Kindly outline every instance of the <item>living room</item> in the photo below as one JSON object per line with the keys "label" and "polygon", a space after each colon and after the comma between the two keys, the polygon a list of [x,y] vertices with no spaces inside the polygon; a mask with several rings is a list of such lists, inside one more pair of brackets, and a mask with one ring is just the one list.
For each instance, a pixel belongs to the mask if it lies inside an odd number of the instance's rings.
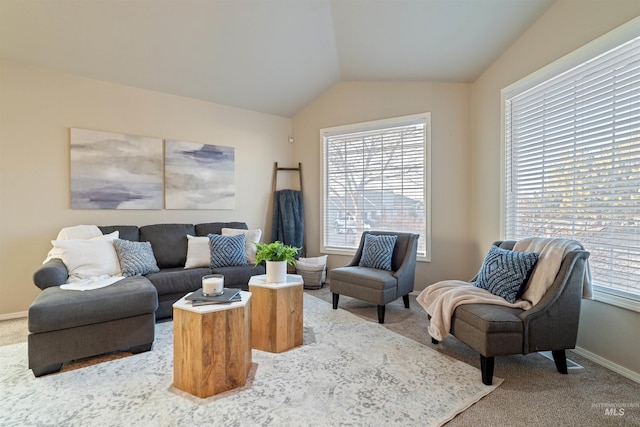
{"label": "living room", "polygon": [[[270,236],[271,182],[274,162],[285,165],[301,163],[304,167],[306,236],[309,255],[320,255],[320,155],[319,130],[323,128],[424,112],[432,114],[431,228],[432,250],[431,262],[419,262],[416,268],[415,292],[443,279],[467,279],[474,276],[491,242],[501,238],[500,176],[501,164],[501,90],[640,15],[640,3],[636,0],[557,0],[492,62],[478,77],[469,82],[419,81],[341,81],[308,82],[320,95],[294,110],[278,114],[262,112],[260,103],[264,89],[246,80],[243,96],[257,98],[255,108],[240,108],[227,102],[209,102],[197,96],[179,96],[148,89],[144,82],[110,82],[105,79],[40,66],[3,55],[0,72],[0,209],[1,221],[0,264],[2,268],[0,320],[23,317],[38,292],[30,277],[49,251],[51,242],[61,228],[78,224],[123,224],[190,223],[240,220]],[[181,140],[235,147],[236,159],[236,193],[234,210],[75,210],[70,208],[69,181],[69,128],[79,128]],[[640,313],[597,301],[583,301],[578,339],[579,354],[637,382],[640,375],[640,341],[636,332],[640,327]],[[31,20],[15,21],[10,25],[23,26],[23,36],[38,35],[38,28]],[[328,269],[344,265],[350,257],[330,255]],[[114,47],[113,58],[128,66],[129,58],[120,56]],[[148,80],[154,80],[154,69],[146,69]],[[3,53],[12,40],[2,38]],[[181,60],[167,58],[167,66]],[[46,40],[40,40],[43,50],[47,50]],[[21,13],[36,13],[27,7]],[[157,22],[160,27],[171,22]]]}

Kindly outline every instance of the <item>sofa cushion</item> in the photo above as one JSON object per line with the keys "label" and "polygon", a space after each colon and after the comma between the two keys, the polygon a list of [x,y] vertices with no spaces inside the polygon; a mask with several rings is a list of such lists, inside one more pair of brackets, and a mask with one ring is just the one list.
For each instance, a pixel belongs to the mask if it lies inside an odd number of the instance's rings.
{"label": "sofa cushion", "polygon": [[365,234],[361,258],[359,264],[360,266],[391,271],[393,253],[397,238],[395,235],[381,235]]}
{"label": "sofa cushion", "polygon": [[109,286],[89,291],[81,291],[65,290],[58,287],[47,288],[40,292],[30,307],[28,313],[28,325],[30,333],[36,333],[52,331],[105,322],[143,314],[154,313],[158,305],[158,300],[156,290],[148,280],[140,275],[121,280]]}
{"label": "sofa cushion", "polygon": [[150,242],[159,268],[184,267],[186,261],[187,251],[187,234],[195,235],[195,227],[191,224],[157,224],[139,227],[140,235],[138,240]]}
{"label": "sofa cushion", "polygon": [[201,288],[202,276],[212,273],[209,268],[201,268],[185,269],[181,267],[176,268],[162,269],[156,273],[151,273],[145,276],[155,287],[160,296],[172,294],[185,294]]}
{"label": "sofa cushion", "polygon": [[195,227],[196,232],[195,233],[196,236],[207,236],[210,234],[222,234],[222,229],[225,228],[244,229],[248,229],[247,223],[242,222],[213,222],[207,223],[196,224]]}
{"label": "sofa cushion", "polygon": [[133,241],[139,241],[139,227],[132,225],[115,225],[111,226],[98,226],[104,235],[117,231],[119,232],[119,238],[121,239]]}
{"label": "sofa cushion", "polygon": [[126,240],[118,239],[114,241],[114,245],[120,264],[122,275],[126,277],[138,275],[142,275],[159,271],[150,242],[134,242]]}
{"label": "sofa cushion", "polygon": [[238,266],[246,265],[245,244],[246,238],[244,234],[241,234],[233,236],[225,236],[214,234],[209,234],[210,247],[211,253],[211,268]]}
{"label": "sofa cushion", "polygon": [[524,288],[533,269],[538,259],[539,254],[534,252],[520,252],[502,249],[494,245],[489,250],[475,280],[475,286],[487,290],[493,294],[501,297],[511,303],[514,303]]}
{"label": "sofa cushion", "polygon": [[211,272],[215,274],[223,274],[225,278],[225,287],[230,287],[239,288],[243,290],[248,290],[248,282],[252,276],[265,274],[266,270],[264,264],[255,265],[249,264],[244,266],[224,267],[211,269]]}

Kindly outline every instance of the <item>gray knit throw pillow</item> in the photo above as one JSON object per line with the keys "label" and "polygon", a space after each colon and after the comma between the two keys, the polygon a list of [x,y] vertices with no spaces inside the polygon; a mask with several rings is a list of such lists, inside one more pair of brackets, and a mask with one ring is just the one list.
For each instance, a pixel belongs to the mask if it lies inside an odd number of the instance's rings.
{"label": "gray knit throw pillow", "polygon": [[121,239],[117,239],[113,242],[119,259],[122,275],[126,277],[158,272],[159,270],[150,242],[135,242]]}

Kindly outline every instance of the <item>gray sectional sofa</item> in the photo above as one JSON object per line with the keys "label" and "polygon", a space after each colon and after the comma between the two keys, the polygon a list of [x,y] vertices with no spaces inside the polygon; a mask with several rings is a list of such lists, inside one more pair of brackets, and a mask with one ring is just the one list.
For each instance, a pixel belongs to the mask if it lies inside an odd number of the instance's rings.
{"label": "gray sectional sofa", "polygon": [[109,286],[89,291],[70,291],[59,288],[67,279],[67,268],[60,259],[53,259],[40,267],[34,274],[34,282],[42,291],[30,306],[28,314],[29,333],[29,368],[38,376],[58,371],[64,362],[119,350],[128,350],[135,353],[150,350],[154,339],[155,320],[172,317],[172,304],[187,293],[200,288],[202,275],[217,273],[225,275],[225,286],[247,290],[250,276],[266,273],[263,265],[249,265],[217,268],[184,268],[187,257],[187,235],[202,236],[221,233],[222,228],[248,229],[244,222],[216,222],[198,224],[159,224],[142,226],[124,225],[99,227],[104,235],[118,230],[120,239],[133,241],[150,242],[160,271],[142,276],[129,277]]}

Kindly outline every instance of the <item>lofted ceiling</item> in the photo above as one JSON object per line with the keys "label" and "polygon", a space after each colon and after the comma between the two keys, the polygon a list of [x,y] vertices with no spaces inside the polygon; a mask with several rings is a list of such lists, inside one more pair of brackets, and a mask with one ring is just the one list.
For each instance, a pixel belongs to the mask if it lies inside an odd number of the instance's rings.
{"label": "lofted ceiling", "polygon": [[403,81],[472,82],[537,19],[553,4],[556,0],[0,0],[0,58],[96,79],[288,117],[293,115],[339,81]]}

